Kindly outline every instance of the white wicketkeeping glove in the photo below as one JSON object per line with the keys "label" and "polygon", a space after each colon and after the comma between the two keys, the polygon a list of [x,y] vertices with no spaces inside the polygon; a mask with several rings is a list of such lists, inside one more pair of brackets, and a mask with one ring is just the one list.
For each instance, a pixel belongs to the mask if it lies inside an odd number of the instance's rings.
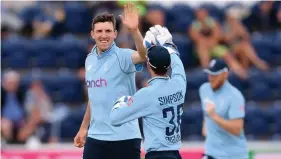
{"label": "white wicketkeeping glove", "polygon": [[148,49],[154,45],[156,45],[156,39],[152,32],[151,31],[147,31],[144,38],[143,43],[144,47],[147,49]]}
{"label": "white wicketkeeping glove", "polygon": [[165,44],[173,44],[172,40],[172,36],[166,27],[163,27],[159,25],[155,25],[155,26],[150,28],[149,30],[152,32],[156,39],[156,43],[162,46]]}
{"label": "white wicketkeeping glove", "polygon": [[114,105],[112,109],[113,112],[114,110],[120,108],[121,107],[125,107],[129,105],[127,103],[128,101],[131,97],[132,96],[123,96],[117,100]]}

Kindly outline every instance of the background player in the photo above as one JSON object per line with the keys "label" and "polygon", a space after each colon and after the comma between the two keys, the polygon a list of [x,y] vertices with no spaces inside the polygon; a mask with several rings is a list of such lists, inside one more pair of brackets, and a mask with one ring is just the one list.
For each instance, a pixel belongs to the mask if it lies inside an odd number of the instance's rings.
{"label": "background player", "polygon": [[[146,59],[146,51],[143,45],[143,38],[138,28],[139,21],[138,18],[138,11],[134,4],[129,4],[124,6],[124,14],[121,18],[122,22],[129,30],[136,44],[137,51],[129,49],[121,49],[113,42],[117,35],[116,26],[116,21],[113,15],[105,13],[97,16],[93,19],[91,35],[96,42],[96,46],[92,50],[92,52],[88,55],[85,63],[86,75],[86,83],[88,88],[89,102],[81,127],[74,140],[74,145],[78,147],[82,147],[85,145],[83,156],[84,159],[140,159],[140,148],[141,136],[137,119],[119,127],[114,127],[110,124],[109,117],[112,106],[117,99],[124,95],[132,95],[136,92],[135,79],[135,72],[141,70],[141,64],[139,68],[136,64],[143,63]],[[85,144],[85,141],[87,134],[88,136]]]}
{"label": "background player", "polygon": [[[115,126],[120,126],[143,116],[144,145],[146,152],[145,159],[180,159],[181,157],[178,150],[180,149],[181,143],[181,133],[180,129],[183,103],[184,103],[186,88],[186,77],[183,65],[177,54],[178,52],[170,45],[165,48],[161,46],[153,46],[148,50],[147,59],[148,59],[147,66],[148,69],[152,78],[148,81],[149,86],[138,91],[133,97],[129,97],[127,103],[121,102],[124,97],[117,101],[110,115],[111,123]],[[156,40],[161,44],[163,41],[172,41],[172,37],[168,30],[161,27],[160,29],[150,28],[160,35],[155,36],[160,40]],[[172,69],[171,78],[167,74],[170,65]]]}
{"label": "background player", "polygon": [[223,60],[212,60],[209,65],[209,68],[204,71],[208,73],[209,82],[202,85],[199,90],[200,97],[204,113],[203,134],[206,138],[205,145],[205,159],[248,159],[248,153],[246,140],[243,129],[245,113],[244,107],[245,105],[245,100],[243,96],[240,91],[230,84],[228,80],[228,67]]}

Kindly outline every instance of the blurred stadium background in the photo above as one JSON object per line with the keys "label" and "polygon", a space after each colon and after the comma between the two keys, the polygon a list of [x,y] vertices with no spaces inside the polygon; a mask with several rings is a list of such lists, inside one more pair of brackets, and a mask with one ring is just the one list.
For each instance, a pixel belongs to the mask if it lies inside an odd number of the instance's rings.
{"label": "blurred stadium background", "polygon": [[[72,146],[72,141],[78,130],[83,117],[87,101],[87,96],[84,86],[84,61],[94,44],[89,34],[91,27],[91,20],[96,14],[107,11],[116,15],[118,35],[116,42],[120,47],[134,48],[134,44],[128,32],[121,24],[118,15],[122,13],[122,7],[125,1],[90,1],[80,2],[16,1],[1,1],[1,135],[1,155],[3,159],[36,159],[81,158],[81,149],[77,149]],[[199,86],[208,79],[206,75],[201,71],[199,61],[195,53],[195,47],[188,33],[188,29],[195,18],[195,11],[198,7],[205,8],[216,21],[223,26],[226,14],[230,8],[239,19],[249,33],[251,44],[259,57],[268,63],[270,67],[268,71],[262,71],[253,66],[248,67],[249,79],[241,79],[234,74],[230,74],[230,82],[242,91],[247,100],[246,109],[245,130],[249,144],[251,158],[268,159],[280,159],[281,153],[281,32],[281,2],[273,2],[245,1],[219,1],[215,2],[205,1],[133,1],[140,7],[141,19],[140,29],[143,34],[151,26],[157,24],[165,25],[173,33],[174,41],[180,51],[182,60],[186,68],[187,80],[187,88],[186,101],[182,120],[183,158],[199,159],[203,149],[203,138],[201,134],[202,120],[202,113],[198,93]],[[146,86],[146,82],[149,77],[149,73],[145,70],[137,75],[137,85],[138,89]],[[13,87],[17,97],[9,100],[5,95],[9,93],[6,87]],[[20,107],[7,108],[13,103],[7,101],[16,101]],[[19,86],[17,89],[17,79],[19,74]],[[26,135],[30,129],[32,135]],[[9,135],[12,130],[14,135]],[[33,110],[38,110],[35,114]],[[7,128],[12,125],[12,129]]]}

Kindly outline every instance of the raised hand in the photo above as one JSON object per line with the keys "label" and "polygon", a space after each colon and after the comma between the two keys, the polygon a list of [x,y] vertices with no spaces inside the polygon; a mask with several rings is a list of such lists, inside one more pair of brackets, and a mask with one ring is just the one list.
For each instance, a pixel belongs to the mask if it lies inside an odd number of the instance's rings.
{"label": "raised hand", "polygon": [[127,3],[129,4],[124,5],[124,10],[123,15],[120,15],[120,17],[122,21],[123,24],[130,30],[136,30],[138,29],[139,21],[139,13],[138,8],[134,5],[136,4],[131,3]]}

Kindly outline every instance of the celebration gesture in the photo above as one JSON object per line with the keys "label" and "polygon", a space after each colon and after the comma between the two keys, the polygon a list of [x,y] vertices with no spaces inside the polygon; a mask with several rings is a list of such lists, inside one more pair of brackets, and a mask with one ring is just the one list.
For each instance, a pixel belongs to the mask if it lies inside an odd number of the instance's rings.
{"label": "celebration gesture", "polygon": [[129,3],[124,6],[124,10],[123,15],[120,15],[120,17],[122,21],[122,22],[130,31],[132,30],[136,30],[138,29],[139,21],[139,13],[138,8],[134,5],[136,4],[130,3]]}
{"label": "celebration gesture", "polygon": [[215,114],[216,115],[215,107],[215,103],[212,101],[208,99],[205,99],[204,101],[206,108],[205,106],[205,110],[208,116],[212,118]]}

